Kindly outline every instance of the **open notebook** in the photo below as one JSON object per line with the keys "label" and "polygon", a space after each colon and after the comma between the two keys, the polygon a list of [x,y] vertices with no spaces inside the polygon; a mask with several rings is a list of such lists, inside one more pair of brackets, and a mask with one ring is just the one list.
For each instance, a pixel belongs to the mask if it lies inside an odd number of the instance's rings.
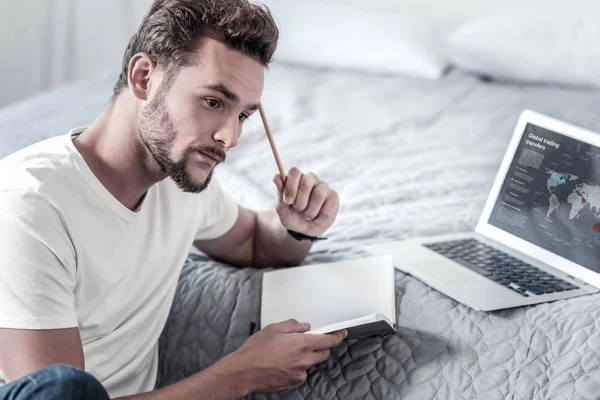
{"label": "open notebook", "polygon": [[293,318],[301,322],[310,322],[312,329],[311,334],[327,333],[342,329],[348,329],[348,338],[354,338],[394,332],[396,327],[394,269],[391,256],[378,256],[323,264],[311,265],[266,272],[263,276],[261,315],[261,327]]}

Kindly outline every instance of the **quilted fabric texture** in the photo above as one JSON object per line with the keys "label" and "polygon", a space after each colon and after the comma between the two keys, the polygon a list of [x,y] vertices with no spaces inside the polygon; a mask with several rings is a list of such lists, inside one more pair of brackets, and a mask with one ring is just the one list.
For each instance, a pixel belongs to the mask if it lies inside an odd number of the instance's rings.
{"label": "quilted fabric texture", "polygon": [[[317,173],[341,194],[341,208],[337,221],[328,233],[329,241],[315,244],[306,264],[364,256],[361,248],[366,244],[415,236],[455,232],[473,229],[521,109],[530,108],[599,131],[598,100],[600,92],[534,86],[524,87],[482,82],[455,71],[439,82],[310,70],[274,64],[268,75],[264,102],[284,164]],[[251,394],[248,399],[589,399],[600,399],[600,371],[599,296],[589,296],[532,307],[491,313],[476,312],[432,290],[412,277],[396,272],[397,334],[345,342],[333,350],[330,360],[311,369],[307,381],[294,390],[271,394]],[[250,334],[250,321],[259,321],[262,271],[225,266],[202,255],[190,255],[184,267],[172,311],[161,339],[160,385],[167,385],[206,368],[241,345]],[[43,138],[62,134],[74,126],[89,123],[107,102],[117,73],[111,73],[43,95],[0,112],[0,157]],[[238,202],[253,209],[269,209],[275,202],[275,189],[271,181],[276,169],[258,116],[250,119],[239,144],[216,175],[220,182]]]}

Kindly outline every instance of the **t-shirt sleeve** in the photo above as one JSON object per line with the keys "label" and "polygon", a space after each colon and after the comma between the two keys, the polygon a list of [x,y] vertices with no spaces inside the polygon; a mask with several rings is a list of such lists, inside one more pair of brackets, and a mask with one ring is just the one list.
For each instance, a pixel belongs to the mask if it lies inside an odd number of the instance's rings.
{"label": "t-shirt sleeve", "polygon": [[0,191],[0,328],[27,329],[60,329],[78,326],[74,301],[74,291],[76,279],[76,262],[75,252],[66,228],[56,210],[36,191]]}
{"label": "t-shirt sleeve", "polygon": [[238,217],[239,211],[239,206],[222,188],[217,181],[213,179],[205,191],[202,195],[202,200],[199,206],[201,207],[200,212],[199,225],[196,233],[195,240],[208,240],[217,238],[228,232],[234,225]]}

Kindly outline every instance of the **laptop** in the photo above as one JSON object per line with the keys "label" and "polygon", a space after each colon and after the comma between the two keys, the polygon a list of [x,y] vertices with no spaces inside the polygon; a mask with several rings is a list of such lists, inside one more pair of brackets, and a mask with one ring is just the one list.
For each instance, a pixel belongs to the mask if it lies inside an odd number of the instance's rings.
{"label": "laptop", "polygon": [[596,293],[600,287],[600,135],[527,109],[521,115],[474,232],[420,238],[368,246],[367,250],[376,255],[392,254],[395,267],[415,277],[435,289],[476,310],[489,311],[534,304]]}

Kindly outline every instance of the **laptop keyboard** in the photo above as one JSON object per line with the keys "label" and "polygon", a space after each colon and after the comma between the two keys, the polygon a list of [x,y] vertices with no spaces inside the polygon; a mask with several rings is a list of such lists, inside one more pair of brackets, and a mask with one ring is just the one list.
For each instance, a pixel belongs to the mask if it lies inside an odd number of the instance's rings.
{"label": "laptop keyboard", "polygon": [[474,239],[429,243],[424,246],[512,290],[525,297],[573,290],[580,288],[529,264]]}

